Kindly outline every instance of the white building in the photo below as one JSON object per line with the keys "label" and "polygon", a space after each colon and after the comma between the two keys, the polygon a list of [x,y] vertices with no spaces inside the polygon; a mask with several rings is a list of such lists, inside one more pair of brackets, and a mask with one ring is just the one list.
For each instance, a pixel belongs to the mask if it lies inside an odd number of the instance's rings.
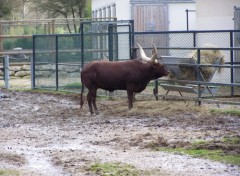
{"label": "white building", "polygon": [[186,30],[187,28],[186,10],[193,10],[193,12],[189,12],[188,19],[189,29],[194,30],[196,25],[195,20],[196,16],[195,9],[195,0],[120,0],[92,0],[92,16],[96,18],[115,17],[119,20],[130,20],[130,19],[134,20],[135,25],[134,27],[135,31],[142,31],[140,32],[149,31],[155,31],[178,30]]}
{"label": "white building", "polygon": [[92,0],[93,17],[115,17],[119,20],[128,20],[132,19],[135,20],[135,31],[149,31],[149,23],[153,30],[161,30],[159,31],[168,30],[172,31],[175,30],[187,30],[186,9],[190,10],[188,14],[188,18],[189,30],[225,30],[234,29],[234,6],[240,7],[240,0],[120,0]]}
{"label": "white building", "polygon": [[234,29],[234,7],[240,7],[240,0],[196,0],[196,30],[227,30]]}

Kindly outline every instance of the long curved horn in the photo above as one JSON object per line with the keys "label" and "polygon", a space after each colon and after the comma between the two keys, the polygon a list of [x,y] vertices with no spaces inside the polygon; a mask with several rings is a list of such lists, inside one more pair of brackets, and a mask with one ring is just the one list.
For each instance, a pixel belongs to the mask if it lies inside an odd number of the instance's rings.
{"label": "long curved horn", "polygon": [[153,43],[152,47],[153,46],[152,54],[151,61],[155,63],[158,63],[157,56],[157,49],[155,45]]}
{"label": "long curved horn", "polygon": [[147,61],[151,61],[151,58],[147,57],[144,51],[140,45],[141,44],[135,43],[138,45],[141,58],[143,59],[141,60]]}

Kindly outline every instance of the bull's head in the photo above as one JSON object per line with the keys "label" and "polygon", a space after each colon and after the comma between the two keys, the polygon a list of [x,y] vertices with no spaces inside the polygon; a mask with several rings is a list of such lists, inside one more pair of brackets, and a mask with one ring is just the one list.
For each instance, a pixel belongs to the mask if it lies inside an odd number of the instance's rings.
{"label": "bull's head", "polygon": [[139,47],[140,55],[143,61],[150,62],[152,62],[154,67],[155,67],[156,70],[161,70],[161,71],[160,75],[163,76],[169,75],[167,74],[170,72],[168,72],[163,64],[161,64],[161,59],[160,62],[158,61],[157,56],[157,48],[156,48],[154,44],[153,46],[152,54],[151,58],[146,56],[145,52],[144,51],[141,46],[137,43],[138,47]]}
{"label": "bull's head", "polygon": [[151,58],[146,56],[146,55],[143,49],[140,45],[141,44],[135,43],[138,45],[141,58],[142,58],[142,60],[147,62],[152,61],[154,63],[158,63],[157,56],[157,50],[155,46],[153,45],[152,55]]}

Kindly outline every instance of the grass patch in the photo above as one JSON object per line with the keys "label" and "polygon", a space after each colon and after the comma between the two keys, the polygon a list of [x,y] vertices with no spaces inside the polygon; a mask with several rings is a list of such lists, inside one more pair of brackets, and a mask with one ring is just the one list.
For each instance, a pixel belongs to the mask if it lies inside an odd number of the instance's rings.
{"label": "grass patch", "polygon": [[91,165],[89,169],[89,171],[90,171],[101,176],[132,176],[136,176],[140,175],[140,171],[139,171],[133,166],[127,164],[117,163],[96,163],[92,165]]}
{"label": "grass patch", "polygon": [[191,149],[179,148],[173,149],[165,148],[161,148],[160,151],[164,151],[171,152],[177,154],[181,154],[181,155],[185,154],[189,155],[193,157],[200,158],[210,159],[211,160],[220,162],[230,164],[236,165],[240,166],[240,156],[233,155],[227,154],[224,151],[220,150],[216,150],[198,149]]}
{"label": "grass patch", "polygon": [[228,138],[230,137],[225,137],[221,140],[225,143],[232,144],[240,145],[240,137],[234,137]]}
{"label": "grass patch", "polygon": [[210,112],[214,114],[218,114],[233,115],[240,116],[240,110],[238,109],[210,109]]}
{"label": "grass patch", "polygon": [[60,85],[60,89],[67,90],[80,90],[82,86],[82,84],[80,83],[70,83],[72,84],[67,84],[61,87]]}
{"label": "grass patch", "polygon": [[204,141],[205,140],[196,141],[190,144],[189,146],[183,147],[174,148],[164,147],[154,148],[158,151],[162,151],[171,152],[177,154],[185,154],[189,155],[193,157],[202,158],[208,159],[221,162],[224,163],[236,165],[240,166],[240,156],[239,152],[240,144],[240,137],[226,137],[220,140]]}
{"label": "grass patch", "polygon": [[78,87],[79,88],[83,85],[80,83],[73,83],[65,85],[65,87]]}
{"label": "grass patch", "polygon": [[0,176],[20,176],[20,172],[16,170],[12,169],[0,169]]}

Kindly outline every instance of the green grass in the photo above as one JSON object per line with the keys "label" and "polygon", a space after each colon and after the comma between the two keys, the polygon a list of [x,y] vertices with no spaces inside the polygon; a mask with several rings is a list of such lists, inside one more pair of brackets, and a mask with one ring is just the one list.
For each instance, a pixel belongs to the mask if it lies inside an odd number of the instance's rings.
{"label": "green grass", "polygon": [[62,89],[80,89],[82,85],[81,83],[71,83],[73,84],[68,84],[64,85],[64,88]]}
{"label": "green grass", "polygon": [[224,137],[222,140],[224,143],[236,145],[240,145],[240,137],[234,137],[228,138],[230,137]]}
{"label": "green grass", "polygon": [[171,152],[177,154],[185,154],[189,155],[193,157],[202,158],[208,159],[221,162],[224,163],[236,165],[240,166],[240,156],[238,152],[234,153],[232,153],[234,150],[240,148],[240,137],[225,137],[224,139],[218,140],[206,141],[202,140],[191,143],[191,145],[186,148],[170,148],[164,147],[156,148],[157,151],[162,151]]}
{"label": "green grass", "polygon": [[214,114],[220,114],[233,115],[240,116],[240,110],[236,109],[210,109],[210,112]]}
{"label": "green grass", "polygon": [[20,176],[20,175],[19,171],[12,169],[0,169],[0,176]]}
{"label": "green grass", "polygon": [[89,169],[92,172],[98,175],[103,176],[136,176],[140,175],[140,171],[139,171],[133,166],[127,164],[117,163],[94,163],[96,164],[91,165]]}
{"label": "green grass", "polygon": [[166,148],[162,148],[158,150],[160,151],[164,151],[182,155],[185,154],[192,156],[192,157],[201,158],[209,159],[215,161],[221,162],[223,163],[236,165],[240,166],[240,156],[225,154],[224,151],[220,150],[216,150],[198,149],[190,149],[180,148],[172,149]]}

